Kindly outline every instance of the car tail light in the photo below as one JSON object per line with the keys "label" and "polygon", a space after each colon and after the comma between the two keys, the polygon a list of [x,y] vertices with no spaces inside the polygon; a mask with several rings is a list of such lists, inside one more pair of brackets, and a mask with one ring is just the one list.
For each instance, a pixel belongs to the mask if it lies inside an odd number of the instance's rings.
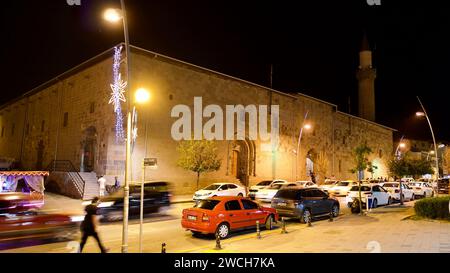
{"label": "car tail light", "polygon": [[422,189],[419,187],[414,188],[417,190],[418,190]]}
{"label": "car tail light", "polygon": [[210,218],[209,217],[207,214],[203,214],[202,219],[203,222],[209,222]]}

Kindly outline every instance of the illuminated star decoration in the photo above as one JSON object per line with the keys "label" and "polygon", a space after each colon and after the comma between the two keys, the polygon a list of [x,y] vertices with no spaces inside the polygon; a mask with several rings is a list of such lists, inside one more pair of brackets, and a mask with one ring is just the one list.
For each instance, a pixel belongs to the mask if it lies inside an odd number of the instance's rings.
{"label": "illuminated star decoration", "polygon": [[116,123],[115,127],[116,135],[116,142],[119,143],[124,141],[125,137],[123,126],[123,116],[121,106],[121,102],[125,102],[126,100],[124,95],[126,86],[127,86],[127,82],[123,82],[121,78],[120,70],[120,66],[122,46],[114,47],[113,70],[113,82],[110,86],[112,91],[111,96],[109,103],[114,105],[114,110],[116,117]]}

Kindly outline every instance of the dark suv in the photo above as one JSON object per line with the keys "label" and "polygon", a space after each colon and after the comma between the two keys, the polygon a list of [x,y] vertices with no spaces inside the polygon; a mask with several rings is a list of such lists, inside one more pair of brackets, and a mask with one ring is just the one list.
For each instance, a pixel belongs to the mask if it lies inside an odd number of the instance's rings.
{"label": "dark suv", "polygon": [[[157,212],[161,212],[161,209],[167,209],[170,205],[170,194],[168,188],[169,186],[167,182],[161,182],[146,182],[144,185],[144,195],[143,206],[145,214]],[[105,197],[101,197],[97,205],[98,209],[96,213],[102,216],[102,220],[112,221],[117,220],[121,220],[123,217],[123,202],[124,192],[123,188],[119,188],[119,190]],[[140,214],[140,204],[141,188],[140,184],[130,184],[129,207],[129,216],[136,216]]]}
{"label": "dark suv", "polygon": [[340,208],[339,203],[336,199],[329,197],[329,195],[320,189],[314,188],[290,188],[288,189],[283,189],[279,190],[272,200],[271,207],[276,209],[280,216],[299,218],[301,223],[305,223],[316,217],[325,216],[329,216],[331,212],[334,218],[338,216]]}

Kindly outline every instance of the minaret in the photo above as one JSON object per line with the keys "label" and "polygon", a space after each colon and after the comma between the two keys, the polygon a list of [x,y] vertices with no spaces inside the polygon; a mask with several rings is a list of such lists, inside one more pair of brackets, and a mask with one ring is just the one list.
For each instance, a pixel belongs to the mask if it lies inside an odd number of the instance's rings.
{"label": "minaret", "polygon": [[359,107],[359,115],[360,117],[371,121],[375,121],[375,86],[376,70],[372,66],[372,51],[370,50],[368,40],[366,34],[364,34],[361,50],[359,54],[360,59],[360,63],[359,68],[357,72],[358,86],[359,91],[358,95]]}

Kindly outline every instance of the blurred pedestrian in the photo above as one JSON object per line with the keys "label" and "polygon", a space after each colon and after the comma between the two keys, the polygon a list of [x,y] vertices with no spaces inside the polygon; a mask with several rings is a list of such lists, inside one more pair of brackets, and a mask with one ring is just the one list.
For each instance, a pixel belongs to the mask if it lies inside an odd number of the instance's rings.
{"label": "blurred pedestrian", "polygon": [[84,219],[81,225],[82,239],[81,239],[79,252],[81,253],[88,238],[91,236],[96,240],[100,249],[102,253],[106,253],[107,251],[102,244],[98,235],[97,229],[98,225],[97,212],[97,204],[100,198],[95,197],[90,204],[85,207],[86,214]]}
{"label": "blurred pedestrian", "polygon": [[102,197],[105,195],[106,181],[105,177],[104,176],[103,174],[98,180],[99,188],[99,196]]}
{"label": "blurred pedestrian", "polygon": [[119,183],[118,178],[116,175],[115,180],[115,185],[114,186],[116,190],[120,188],[120,181]]}

